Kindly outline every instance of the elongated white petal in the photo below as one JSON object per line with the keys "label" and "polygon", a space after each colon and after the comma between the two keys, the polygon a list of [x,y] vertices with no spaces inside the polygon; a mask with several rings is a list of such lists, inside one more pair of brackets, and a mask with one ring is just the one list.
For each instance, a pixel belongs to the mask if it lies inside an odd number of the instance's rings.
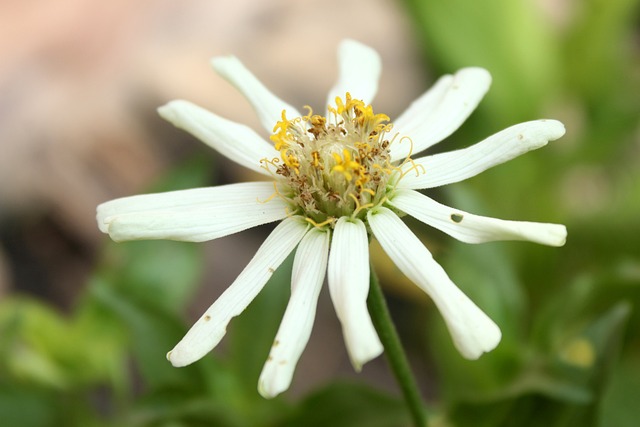
{"label": "elongated white petal", "polygon": [[563,246],[566,240],[567,233],[565,225],[556,224],[502,220],[472,214],[440,204],[432,199],[413,190],[400,190],[390,199],[389,204],[427,224],[444,232],[459,240],[468,243],[480,243],[501,240],[525,240],[552,246]]}
{"label": "elongated white petal", "polygon": [[113,240],[120,241],[146,239],[166,239],[197,242],[214,239],[287,217],[286,205],[282,200],[277,198],[267,201],[274,192],[273,184],[268,182],[253,182],[227,185],[223,186],[126,197],[107,202],[98,206],[97,220],[101,230],[110,235]]}
{"label": "elongated white petal", "polygon": [[313,326],[318,298],[326,273],[330,238],[330,233],[314,228],[308,232],[302,240],[296,252],[293,267],[291,287],[291,296],[268,358],[264,366],[259,380],[258,389],[261,395],[267,398],[274,397],[287,389],[290,385],[296,365],[308,341]]}
{"label": "elongated white petal", "polygon": [[352,363],[355,369],[359,371],[363,364],[383,353],[383,348],[372,323],[366,304],[369,287],[369,258],[367,233],[364,223],[357,219],[353,220],[343,217],[337,221],[332,240],[328,266],[328,283],[331,297],[338,317],[342,325],[346,346]]}
{"label": "elongated white petal", "polygon": [[302,116],[297,109],[287,103],[268,90],[236,57],[232,56],[212,58],[211,62],[216,72],[230,83],[243,94],[253,107],[262,125],[267,132],[271,134],[276,123],[281,120],[282,110],[286,111],[288,118],[293,118]]}
{"label": "elongated white petal", "polygon": [[[491,83],[491,76],[485,69],[472,67],[459,70],[452,79],[448,88],[441,96],[436,106],[427,103],[426,112],[421,112],[418,108],[412,109],[411,115],[403,115],[400,125],[395,124],[394,131],[399,133],[401,137],[406,136],[412,139],[413,145],[406,142],[394,144],[390,147],[392,161],[406,158],[410,153],[414,155],[441,141],[456,131],[474,110],[487,91]],[[440,87],[436,86],[439,92]]]}
{"label": "elongated white petal", "polygon": [[430,296],[442,314],[456,347],[465,358],[474,359],[495,348],[501,339],[501,333],[497,325],[470,300],[451,280],[439,264],[435,262],[430,252],[399,218],[396,214],[386,208],[381,207],[368,213],[368,222],[374,234],[387,254],[404,274]]}
{"label": "elongated white petal", "polygon": [[272,182],[249,182],[217,186],[131,196],[116,199],[100,204],[97,208],[97,220],[101,231],[108,232],[108,224],[105,220],[110,217],[126,214],[159,211],[172,211],[201,209],[205,210],[225,206],[233,207],[239,204],[244,204],[258,199],[265,198],[274,193],[274,187]]}
{"label": "elongated white petal", "polygon": [[436,83],[410,104],[410,106],[397,118],[393,121],[394,127],[394,131],[399,132],[403,135],[411,135],[425,120],[425,118],[432,114],[442,101],[444,96],[451,87],[454,80],[454,76],[448,74],[439,78]]}
{"label": "elongated white petal", "polygon": [[416,171],[408,172],[400,182],[398,187],[416,189],[432,188],[461,181],[474,176],[492,167],[508,161],[527,152],[544,146],[549,142],[557,139],[564,135],[565,131],[564,125],[560,122],[555,120],[537,120],[512,126],[485,139],[467,148],[416,159],[412,164],[408,162],[404,167],[405,171],[409,168],[416,167]]}
{"label": "elongated white petal", "polygon": [[260,160],[265,158],[270,159],[277,157],[278,153],[273,146],[248,127],[223,118],[207,110],[187,101],[175,100],[159,108],[158,112],[162,117],[177,127],[185,130],[231,160],[254,171],[267,175],[270,174],[261,165]]}
{"label": "elongated white petal", "polygon": [[241,314],[262,289],[273,273],[293,250],[303,237],[307,230],[307,224],[296,217],[286,219],[279,224],[260,247],[254,257],[236,279],[210,307],[192,327],[181,341],[167,354],[167,358],[173,366],[180,367],[188,365],[200,359],[217,345],[225,335],[227,326],[232,318]]}
{"label": "elongated white petal", "polygon": [[373,49],[356,41],[347,39],[342,41],[338,47],[339,79],[329,92],[327,100],[327,105],[334,105],[336,96],[344,99],[346,92],[349,92],[354,99],[360,99],[366,104],[370,104],[377,93],[378,83],[381,71],[381,61],[377,52]]}

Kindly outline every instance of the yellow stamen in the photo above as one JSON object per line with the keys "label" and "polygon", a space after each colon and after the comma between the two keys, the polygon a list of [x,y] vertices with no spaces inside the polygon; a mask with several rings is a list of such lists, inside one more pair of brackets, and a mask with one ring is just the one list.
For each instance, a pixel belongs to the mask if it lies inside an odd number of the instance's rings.
{"label": "yellow stamen", "polygon": [[335,222],[336,220],[335,218],[331,217],[324,221],[320,223],[316,223],[313,219],[306,217],[305,216],[305,220],[313,225],[318,228],[320,228],[331,223]]}
{"label": "yellow stamen", "polygon": [[281,116],[282,120],[276,123],[274,127],[272,132],[275,133],[286,132],[288,129],[291,122],[286,118],[286,110],[282,109]]}
{"label": "yellow stamen", "polygon": [[362,209],[366,209],[367,208],[372,207],[375,205],[373,203],[369,203],[362,205],[360,205],[358,198],[351,193],[348,195],[353,199],[356,204],[356,208],[353,213],[352,212],[351,218],[355,218]]}
{"label": "yellow stamen", "polygon": [[319,169],[323,169],[323,168],[320,164],[319,152],[318,151],[314,151],[310,154],[312,154],[312,165],[317,168]]}
{"label": "yellow stamen", "polygon": [[304,105],[306,106],[302,107],[308,111],[307,115],[303,116],[303,120],[308,121],[309,121],[312,115],[313,115],[313,111],[311,107],[308,105]]}

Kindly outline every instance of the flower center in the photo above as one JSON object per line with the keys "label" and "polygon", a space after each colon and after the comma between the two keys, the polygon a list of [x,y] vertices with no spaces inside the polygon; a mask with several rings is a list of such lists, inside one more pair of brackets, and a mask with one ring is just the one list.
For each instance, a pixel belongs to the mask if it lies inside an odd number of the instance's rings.
{"label": "flower center", "polygon": [[391,164],[389,148],[397,134],[390,140],[386,138],[392,127],[387,115],[374,113],[372,107],[360,100],[354,99],[347,93],[344,101],[338,96],[335,101],[336,107],[330,106],[328,117],[314,115],[309,106],[307,115],[289,120],[283,110],[282,120],[277,123],[271,138],[280,154],[280,158],[262,160],[263,165],[276,179],[276,194],[289,202],[291,213],[304,215],[309,222],[319,227],[331,225],[341,216],[364,219],[367,210],[384,203],[390,189],[402,174],[399,169]]}

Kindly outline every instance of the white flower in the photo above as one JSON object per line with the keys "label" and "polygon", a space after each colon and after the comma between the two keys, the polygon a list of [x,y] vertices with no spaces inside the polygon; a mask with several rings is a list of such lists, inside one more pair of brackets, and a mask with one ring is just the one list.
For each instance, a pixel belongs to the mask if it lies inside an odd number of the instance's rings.
{"label": "white flower", "polygon": [[496,324],[459,290],[421,242],[399,218],[405,213],[462,241],[476,243],[499,240],[527,240],[553,246],[564,245],[567,229],[562,225],[500,220],[475,215],[440,204],[417,191],[461,181],[561,137],[565,132],[560,121],[540,120],[515,125],[467,148],[415,159],[411,157],[449,136],[468,118],[490,86],[491,77],[484,68],[467,68],[441,78],[391,124],[387,115],[375,114],[369,104],[376,93],[381,63],[375,50],[348,39],[339,46],[340,77],[327,98],[328,112],[315,116],[309,107],[305,116],[270,92],[234,57],[214,58],[214,69],[240,91],[253,106],[273,143],[268,142],[248,127],[229,121],[186,101],[173,101],[159,109],[160,116],[194,135],[231,160],[266,176],[266,181],[127,197],[99,205],[97,217],[100,229],[117,241],[140,239],[168,239],[199,242],[224,236],[258,225],[281,220],[246,267],[167,356],[174,366],[185,366],[203,357],[220,342],[231,319],[241,313],[260,291],[275,270],[296,247],[291,284],[291,298],[259,381],[259,391],[268,398],[288,389],[297,362],[311,334],[318,296],[327,270],[330,294],[343,330],[347,350],[356,370],[383,351],[366,306],[369,284],[368,236],[373,235],[401,271],[430,296],[441,312],[455,344],[463,356],[472,360],[496,347],[502,335]]}

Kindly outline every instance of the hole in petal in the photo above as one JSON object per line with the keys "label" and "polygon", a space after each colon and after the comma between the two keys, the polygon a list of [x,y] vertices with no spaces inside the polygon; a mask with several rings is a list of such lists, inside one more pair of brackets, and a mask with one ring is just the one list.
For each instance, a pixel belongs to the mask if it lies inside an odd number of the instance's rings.
{"label": "hole in petal", "polygon": [[452,221],[456,223],[460,223],[463,219],[463,215],[456,213],[453,214],[452,213],[450,217]]}

